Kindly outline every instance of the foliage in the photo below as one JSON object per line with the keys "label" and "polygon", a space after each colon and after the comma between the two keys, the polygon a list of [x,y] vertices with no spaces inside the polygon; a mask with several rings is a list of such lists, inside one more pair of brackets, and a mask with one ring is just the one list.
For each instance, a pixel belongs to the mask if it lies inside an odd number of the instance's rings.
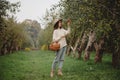
{"label": "foliage", "polygon": [[20,6],[20,2],[12,3],[8,2],[10,1],[4,0],[0,0],[0,10],[1,8],[0,15],[0,19],[2,17],[9,16],[9,13],[14,13],[15,15],[16,11],[20,11],[18,9]]}
{"label": "foliage", "polygon": [[24,28],[26,32],[29,37],[29,41],[30,41],[32,47],[34,48],[38,48],[39,46],[39,36],[41,31],[41,27],[39,23],[35,20],[31,20],[27,19],[26,20],[22,22]]}
{"label": "foliage", "polygon": [[46,28],[48,29],[41,30],[39,37],[39,43],[41,47],[43,45],[46,44],[48,45],[52,40],[52,32],[53,32],[51,27]]}
{"label": "foliage", "polygon": [[51,43],[52,39],[52,36],[54,28],[53,28],[55,20],[57,16],[57,13],[53,11],[54,12],[50,11],[47,10],[45,16],[44,14],[43,20],[42,20],[44,24],[46,24],[44,29],[41,30],[39,37],[39,42],[40,46],[46,44],[47,44],[47,45]]}
{"label": "foliage", "polygon": [[1,43],[0,41],[0,51],[1,55],[13,52],[14,51],[20,50],[21,49],[25,47],[24,45],[26,44],[30,44],[29,38],[28,37],[26,33],[22,24],[16,22],[14,18],[9,18],[5,20],[5,23],[7,27],[4,29],[4,33],[2,33],[2,35],[0,39]]}
{"label": "foliage", "polygon": [[45,44],[41,46],[41,50],[48,50],[48,45],[45,45]]}
{"label": "foliage", "polygon": [[[17,33],[17,30],[14,29],[15,30],[11,30],[13,29],[14,26],[15,28],[16,24],[12,25],[14,24],[8,22],[10,21],[6,19],[13,17],[13,13],[14,15],[18,10],[19,6],[20,8],[20,3],[19,2],[15,3],[10,3],[9,1],[5,0],[0,0],[0,37],[1,35],[0,42],[0,55],[3,54],[9,53],[13,51],[14,49],[17,50],[18,50],[18,46],[20,46],[22,45],[20,44],[21,42],[18,43],[18,40],[19,39],[16,39],[19,32]],[[11,29],[10,26],[11,25],[13,26]],[[14,31],[15,32],[18,34],[15,35]],[[16,45],[17,47],[14,46]],[[17,46],[17,42],[18,44]],[[14,39],[11,39],[12,38]]]}
{"label": "foliage", "polygon": [[0,31],[2,31],[3,30],[5,26],[4,19],[5,17],[9,17],[11,13],[11,16],[17,12],[18,10],[19,12],[18,8],[20,7],[20,3],[19,2],[15,3],[10,3],[9,1],[5,0],[0,0]]}
{"label": "foliage", "polygon": [[119,56],[120,50],[120,23],[119,25],[120,21],[119,22],[120,17],[119,12],[120,14],[120,1],[118,0],[86,0],[61,0],[57,5],[53,7],[53,10],[59,7],[61,8],[60,11],[61,12],[60,15],[62,18],[70,18],[72,20],[73,24],[71,26],[72,29],[71,36],[68,41],[69,41],[71,45],[74,45],[75,41],[80,37],[80,39],[85,31],[90,32],[88,31],[92,30],[96,32],[96,41],[99,41],[100,38],[104,38],[106,46],[105,45],[105,50],[111,50],[112,53],[119,57],[117,57],[117,61],[119,61],[115,63],[118,64],[119,64],[120,60],[120,55]]}
{"label": "foliage", "polygon": [[25,48],[25,51],[31,51],[31,49],[29,48]]}

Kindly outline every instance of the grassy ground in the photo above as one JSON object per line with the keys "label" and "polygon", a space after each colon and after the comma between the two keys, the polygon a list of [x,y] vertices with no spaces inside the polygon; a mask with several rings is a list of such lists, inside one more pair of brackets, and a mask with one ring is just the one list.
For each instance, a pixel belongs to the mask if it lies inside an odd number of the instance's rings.
{"label": "grassy ground", "polygon": [[91,59],[89,61],[85,62],[81,59],[79,60],[70,56],[65,56],[65,60],[63,68],[63,71],[64,75],[60,77],[60,76],[55,75],[54,78],[50,78],[50,73],[51,65],[55,55],[54,52],[48,51],[31,51],[29,52],[21,51],[13,54],[2,56],[0,56],[0,80],[119,80],[120,78],[120,70],[114,69],[112,68],[111,63],[111,55],[104,55],[103,60],[103,62],[98,64],[94,64],[94,54],[92,54]]}

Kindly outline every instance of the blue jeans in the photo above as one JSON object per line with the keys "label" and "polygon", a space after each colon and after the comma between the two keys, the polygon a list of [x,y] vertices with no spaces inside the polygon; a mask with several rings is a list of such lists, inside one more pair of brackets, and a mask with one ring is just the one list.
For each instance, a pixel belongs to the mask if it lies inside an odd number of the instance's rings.
{"label": "blue jeans", "polygon": [[56,70],[55,69],[58,62],[58,68],[61,69],[62,69],[64,58],[66,52],[66,48],[67,48],[65,45],[64,47],[60,49],[60,50],[56,52],[56,56],[54,60],[53,61],[52,66],[52,70]]}

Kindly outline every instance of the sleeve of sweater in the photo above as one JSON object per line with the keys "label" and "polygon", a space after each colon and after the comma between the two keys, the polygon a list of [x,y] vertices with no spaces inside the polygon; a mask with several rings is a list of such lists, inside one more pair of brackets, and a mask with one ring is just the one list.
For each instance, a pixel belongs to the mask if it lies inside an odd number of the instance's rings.
{"label": "sleeve of sweater", "polygon": [[65,36],[69,34],[70,34],[70,28],[69,26],[67,30],[65,30]]}

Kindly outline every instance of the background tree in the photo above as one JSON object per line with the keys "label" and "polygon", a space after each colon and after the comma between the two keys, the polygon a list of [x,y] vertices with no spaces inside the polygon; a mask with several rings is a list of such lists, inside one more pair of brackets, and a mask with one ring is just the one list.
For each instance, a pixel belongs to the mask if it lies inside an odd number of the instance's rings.
{"label": "background tree", "polygon": [[[60,10],[60,16],[63,18],[69,18],[74,22],[71,26],[72,30],[71,36],[68,41],[71,44],[68,44],[74,46],[76,41],[77,41],[77,38],[80,38],[80,41],[83,34],[84,34],[85,30],[89,33],[89,30],[91,30],[95,31],[96,37],[96,43],[100,44],[100,39],[102,38],[106,45],[104,46],[105,50],[110,49],[113,56],[112,59],[113,60],[112,62],[114,67],[117,66],[119,66],[120,62],[120,58],[119,54],[120,50],[119,46],[120,44],[119,42],[120,38],[120,32],[119,30],[120,26],[119,22],[120,14],[119,16],[120,10],[120,1],[118,0],[101,0],[103,1],[95,0],[65,0],[61,0],[58,5],[54,6],[54,8],[58,7],[62,8]],[[102,50],[101,48],[100,52]]]}
{"label": "background tree", "polygon": [[31,42],[31,46],[34,50],[35,48],[38,49],[39,45],[39,35],[41,34],[39,34],[41,31],[41,27],[40,23],[39,23],[35,20],[34,20],[27,19],[22,22],[22,23],[24,27],[24,28],[28,35]]}
{"label": "background tree", "polygon": [[[7,41],[7,37],[8,33],[7,35],[7,29],[6,18],[8,18],[12,16],[14,14],[15,14],[18,9],[20,5],[19,2],[15,3],[11,3],[8,1],[4,0],[0,0],[0,37],[1,35],[0,42],[0,54],[2,54],[6,53],[5,50],[6,52],[5,48],[6,50],[6,45],[4,44],[8,43]],[[9,15],[10,14],[12,15]]]}
{"label": "background tree", "polygon": [[10,15],[8,14],[12,14],[11,15],[16,13],[16,11],[20,11],[17,9],[20,7],[20,3],[19,2],[15,3],[10,3],[9,1],[5,0],[0,0],[0,31],[2,31],[5,26],[4,19],[5,17],[9,17]]}
{"label": "background tree", "polygon": [[4,31],[5,29],[5,31],[4,35],[0,36],[3,37],[1,39],[1,43],[0,41],[1,45],[0,51],[1,55],[12,53],[13,51],[17,51],[22,49],[23,48],[25,47],[23,46],[25,43],[30,44],[30,39],[29,41],[28,35],[25,30],[23,25],[19,23],[16,22],[14,18],[8,18],[5,22],[5,23],[7,27],[5,27]]}

